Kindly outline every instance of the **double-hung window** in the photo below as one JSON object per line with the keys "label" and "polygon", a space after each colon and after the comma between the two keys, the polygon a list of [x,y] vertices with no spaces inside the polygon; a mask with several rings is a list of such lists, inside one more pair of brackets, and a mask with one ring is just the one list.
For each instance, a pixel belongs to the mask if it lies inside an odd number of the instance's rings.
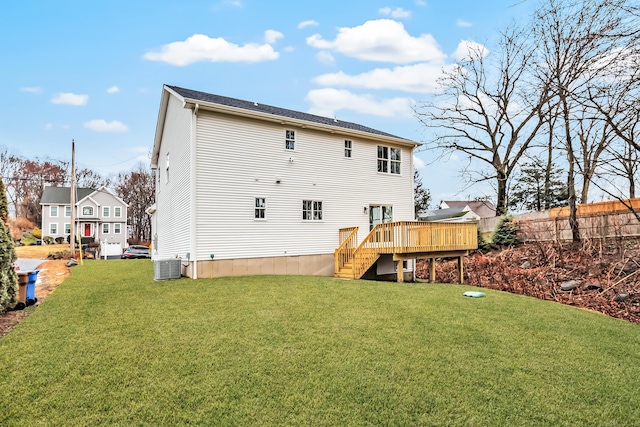
{"label": "double-hung window", "polygon": [[115,208],[114,206],[114,217],[116,218],[120,218],[122,216],[122,212],[121,207],[116,206]]}
{"label": "double-hung window", "polygon": [[58,206],[50,206],[50,217],[57,217],[58,215]]}
{"label": "double-hung window", "polygon": [[377,171],[382,173],[401,174],[401,150],[397,148],[381,146],[377,146]]}
{"label": "double-hung window", "polygon": [[323,221],[323,201],[307,200],[303,200],[303,204],[302,208],[303,218],[304,221]]}
{"label": "double-hung window", "polygon": [[56,223],[51,223],[50,225],[49,234],[52,235],[57,235],[58,231],[58,224]]}
{"label": "double-hung window", "polygon": [[255,198],[255,203],[254,218],[257,219],[266,219],[266,199],[264,198]]}
{"label": "double-hung window", "polygon": [[286,130],[285,133],[285,149],[290,150],[295,150],[295,131],[291,130]]}
{"label": "double-hung window", "polygon": [[71,215],[71,206],[66,206],[65,209],[65,217],[70,217]]}
{"label": "double-hung window", "polygon": [[105,234],[109,234],[109,232],[110,228],[109,223],[103,223],[102,226],[102,233]]}
{"label": "double-hung window", "polygon": [[119,223],[114,223],[113,226],[114,224],[113,230],[114,234],[121,234],[121,224]]}
{"label": "double-hung window", "polygon": [[347,158],[351,158],[352,156],[352,141],[350,140],[345,140],[344,143],[344,157]]}
{"label": "double-hung window", "polygon": [[107,218],[108,217],[110,216],[110,207],[106,206],[104,206],[103,209],[103,217]]}

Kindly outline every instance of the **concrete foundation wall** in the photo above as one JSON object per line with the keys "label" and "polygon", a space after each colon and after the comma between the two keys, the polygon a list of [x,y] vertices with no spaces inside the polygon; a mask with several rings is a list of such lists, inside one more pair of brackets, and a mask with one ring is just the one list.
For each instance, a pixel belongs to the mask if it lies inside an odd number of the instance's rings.
{"label": "concrete foundation wall", "polygon": [[[313,255],[282,257],[245,258],[225,260],[197,261],[197,278],[203,278],[255,275],[300,275],[323,276],[334,276],[334,256],[330,253],[320,255]],[[182,274],[188,277],[193,277],[194,262],[190,262],[188,266],[183,268]]]}

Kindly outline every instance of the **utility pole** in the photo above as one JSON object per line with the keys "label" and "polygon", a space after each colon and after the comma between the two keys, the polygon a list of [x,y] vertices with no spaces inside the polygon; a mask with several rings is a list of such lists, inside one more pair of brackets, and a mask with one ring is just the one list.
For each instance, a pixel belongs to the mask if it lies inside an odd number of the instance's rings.
{"label": "utility pole", "polygon": [[71,213],[70,244],[70,257],[75,259],[75,251],[76,229],[76,223],[75,218],[76,214],[75,209],[75,144],[72,138],[72,146],[71,169],[71,184],[70,197]]}

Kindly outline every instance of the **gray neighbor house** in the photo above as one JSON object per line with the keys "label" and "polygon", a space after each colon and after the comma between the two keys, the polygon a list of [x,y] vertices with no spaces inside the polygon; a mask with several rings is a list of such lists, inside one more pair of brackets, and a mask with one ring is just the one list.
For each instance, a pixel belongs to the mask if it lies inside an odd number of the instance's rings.
{"label": "gray neighbor house", "polygon": [[[104,186],[99,189],[83,188],[76,188],[75,209],[76,235],[83,238],[83,242],[92,241],[108,244],[112,253],[121,252],[122,248],[126,247],[128,234],[127,225],[127,204]],[[42,237],[49,236],[55,239],[62,238],[66,242],[71,230],[71,187],[60,187],[46,186],[43,190],[41,201],[42,213]]]}

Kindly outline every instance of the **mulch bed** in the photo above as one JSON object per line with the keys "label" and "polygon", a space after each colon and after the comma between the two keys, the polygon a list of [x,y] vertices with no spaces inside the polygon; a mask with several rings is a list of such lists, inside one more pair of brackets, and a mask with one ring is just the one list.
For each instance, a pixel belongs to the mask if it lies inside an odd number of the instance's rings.
{"label": "mulch bed", "polygon": [[[544,299],[595,311],[640,325],[640,242],[627,240],[607,243],[590,241],[579,244],[529,243],[512,248],[492,251],[486,254],[475,252],[464,260],[464,279],[466,284]],[[442,283],[458,283],[457,260],[446,260],[436,263],[436,280]],[[417,271],[417,277],[428,279],[428,261],[419,261]]]}

